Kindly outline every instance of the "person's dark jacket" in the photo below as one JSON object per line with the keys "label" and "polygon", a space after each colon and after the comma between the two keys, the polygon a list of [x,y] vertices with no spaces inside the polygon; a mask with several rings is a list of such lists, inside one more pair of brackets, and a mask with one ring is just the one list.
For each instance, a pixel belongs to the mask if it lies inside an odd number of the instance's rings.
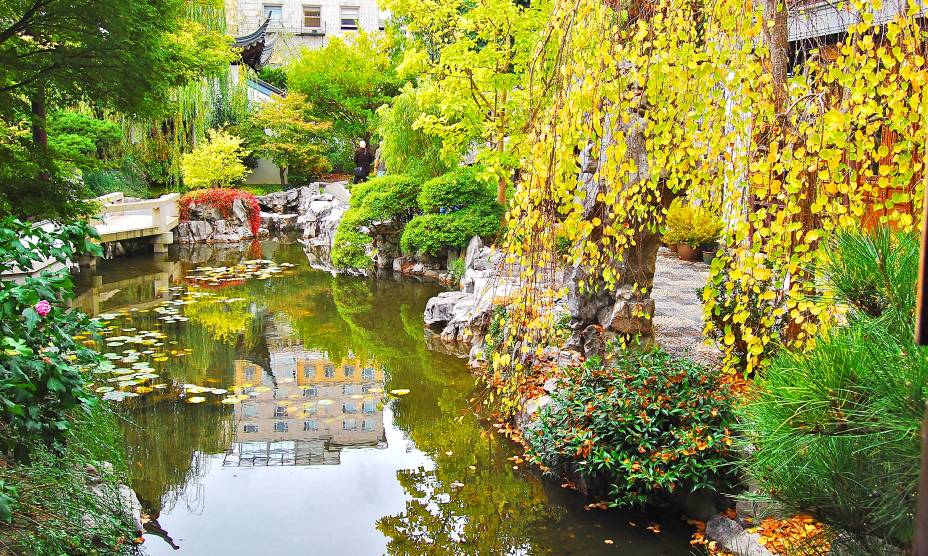
{"label": "person's dark jacket", "polygon": [[354,158],[355,167],[361,169],[361,173],[365,176],[370,174],[372,165],[374,160],[374,157],[369,148],[359,148],[355,149]]}

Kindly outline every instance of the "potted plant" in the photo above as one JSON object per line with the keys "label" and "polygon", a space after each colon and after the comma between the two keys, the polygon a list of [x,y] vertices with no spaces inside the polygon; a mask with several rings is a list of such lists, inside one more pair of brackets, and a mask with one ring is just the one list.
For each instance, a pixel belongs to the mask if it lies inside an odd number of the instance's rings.
{"label": "potted plant", "polygon": [[710,211],[702,207],[690,207],[690,215],[689,226],[683,234],[682,242],[678,246],[681,259],[692,262],[702,260],[701,247],[706,244],[713,243],[719,238],[723,225],[721,219]]}
{"label": "potted plant", "polygon": [[702,259],[705,264],[710,264],[715,257],[719,248],[719,243],[716,241],[711,241],[701,246],[700,249],[702,252]]}
{"label": "potted plant", "polygon": [[686,232],[691,227],[691,222],[692,211],[690,206],[686,204],[680,199],[675,199],[668,209],[665,220],[665,230],[662,238],[663,242],[672,252],[677,253],[679,244],[683,242]]}

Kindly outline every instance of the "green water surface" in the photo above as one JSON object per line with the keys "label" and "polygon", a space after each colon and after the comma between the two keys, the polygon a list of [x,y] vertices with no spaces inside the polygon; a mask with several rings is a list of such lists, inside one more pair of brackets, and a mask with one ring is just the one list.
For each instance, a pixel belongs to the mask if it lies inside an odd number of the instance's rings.
{"label": "green water surface", "polygon": [[[679,517],[583,509],[589,500],[509,458],[521,452],[479,414],[481,390],[461,358],[432,349],[421,317],[427,300],[440,291],[439,286],[389,278],[367,279],[334,275],[310,268],[301,244],[264,243],[221,248],[206,246],[174,250],[165,258],[142,256],[100,262],[95,270],[78,275],[78,306],[109,319],[110,337],[160,331],[164,337],[148,356],[160,387],[120,402],[134,488],[151,520],[143,547],[145,553],[205,555],[558,554],[690,555],[688,527]],[[197,268],[231,265],[252,258],[296,265],[282,274],[264,279],[244,277],[216,284],[195,284],[185,278]],[[184,320],[165,319],[154,308],[173,306]],[[192,292],[206,292],[202,301],[171,306]],[[230,391],[226,394],[190,392],[190,386]],[[240,393],[243,401],[223,404],[222,398]],[[405,396],[388,395],[396,389],[409,389]],[[659,535],[645,529],[652,523],[660,526]],[[126,345],[106,347],[118,354]],[[189,403],[196,395],[206,399],[201,403]]]}

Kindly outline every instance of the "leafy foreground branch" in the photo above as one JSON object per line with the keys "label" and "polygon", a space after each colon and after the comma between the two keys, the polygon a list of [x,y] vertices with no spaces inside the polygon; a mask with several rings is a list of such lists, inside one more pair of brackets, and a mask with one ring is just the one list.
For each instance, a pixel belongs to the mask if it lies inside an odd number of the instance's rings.
{"label": "leafy foreground branch", "polygon": [[[66,271],[45,272],[20,282],[0,281],[0,479],[0,554],[58,555],[63,554],[121,554],[133,550],[133,521],[125,503],[131,490],[120,486],[126,475],[121,443],[113,417],[87,388],[87,373],[99,360],[99,355],[73,338],[95,328],[93,323],[82,313],[65,309],[73,296],[73,285]],[[52,232],[13,218],[0,219],[0,270],[29,269],[37,262],[47,258],[66,263],[85,253],[100,255],[100,247],[90,241],[95,232],[84,223],[58,225]]]}

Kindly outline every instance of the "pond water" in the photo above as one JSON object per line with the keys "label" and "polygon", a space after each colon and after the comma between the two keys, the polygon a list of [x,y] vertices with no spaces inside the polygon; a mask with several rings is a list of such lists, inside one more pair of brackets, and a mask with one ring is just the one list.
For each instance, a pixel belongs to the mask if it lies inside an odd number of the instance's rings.
{"label": "pond water", "polygon": [[[511,458],[521,452],[479,414],[479,388],[462,359],[430,349],[421,316],[427,300],[441,290],[434,285],[383,278],[373,280],[331,275],[311,268],[300,244],[263,243],[223,248],[204,246],[172,251],[167,257],[145,256],[100,262],[95,271],[78,274],[78,305],[107,324],[105,346],[111,364],[95,377],[95,387],[123,413],[132,484],[151,520],[143,547],[146,554],[237,555],[292,553],[312,555],[443,554],[565,554],[690,555],[688,527],[679,517],[584,509],[589,500]],[[213,270],[245,261],[266,260],[225,272]]]}

